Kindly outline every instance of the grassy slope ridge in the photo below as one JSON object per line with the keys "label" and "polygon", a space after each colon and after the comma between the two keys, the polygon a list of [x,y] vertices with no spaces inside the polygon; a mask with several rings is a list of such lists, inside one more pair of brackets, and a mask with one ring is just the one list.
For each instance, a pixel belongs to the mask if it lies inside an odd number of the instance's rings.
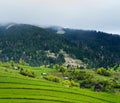
{"label": "grassy slope ridge", "polygon": [[[69,88],[62,85],[62,84],[50,82],[42,79],[40,77],[39,79],[26,77],[19,74],[18,75],[18,71],[10,69],[10,68],[6,66],[7,64],[0,66],[0,103],[120,103],[119,94],[113,94],[101,92],[94,92],[90,90],[86,89],[75,88]],[[37,75],[39,75],[40,71],[39,72],[36,70]],[[26,67],[31,69],[32,69],[32,67]],[[50,70],[45,70],[48,72],[50,72]],[[33,69],[37,69],[35,68],[33,66]]]}

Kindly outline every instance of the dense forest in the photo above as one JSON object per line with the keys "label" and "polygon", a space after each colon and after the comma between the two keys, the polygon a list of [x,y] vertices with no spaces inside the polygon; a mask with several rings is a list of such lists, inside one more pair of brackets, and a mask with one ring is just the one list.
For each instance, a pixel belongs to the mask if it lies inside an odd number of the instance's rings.
{"label": "dense forest", "polygon": [[77,30],[61,28],[64,32],[60,34],[59,32],[58,34],[58,29],[53,27],[49,28],[43,28],[31,25],[21,24],[13,24],[15,25],[10,25],[0,26],[0,60],[4,62],[14,60],[12,61],[18,62],[23,61],[33,66],[48,65],[58,64],[62,65],[65,61],[64,55],[61,51],[61,50],[67,53],[71,58],[80,60],[86,64],[88,68],[106,67],[111,67],[120,64],[120,37],[119,35],[115,35],[109,34],[102,32],[93,31]]}

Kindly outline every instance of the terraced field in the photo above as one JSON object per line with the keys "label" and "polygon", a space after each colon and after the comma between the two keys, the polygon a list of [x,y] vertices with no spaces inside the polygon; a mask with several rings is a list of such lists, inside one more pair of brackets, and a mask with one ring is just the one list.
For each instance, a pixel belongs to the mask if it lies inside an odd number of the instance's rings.
{"label": "terraced field", "polygon": [[5,68],[1,67],[0,68],[0,103],[120,103],[120,95],[118,94],[107,93],[101,92],[93,92],[92,90],[76,88],[69,88],[62,85],[62,84],[50,82],[42,79],[38,79],[26,77],[19,74],[16,71],[12,70],[8,70],[8,72]]}

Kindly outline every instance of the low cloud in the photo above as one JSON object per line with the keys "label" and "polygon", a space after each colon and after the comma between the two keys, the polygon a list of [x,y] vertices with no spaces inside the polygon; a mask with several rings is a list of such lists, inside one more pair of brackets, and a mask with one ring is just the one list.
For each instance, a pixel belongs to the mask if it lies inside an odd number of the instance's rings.
{"label": "low cloud", "polygon": [[88,29],[103,30],[107,32],[120,33],[119,26],[120,28],[120,12],[119,14],[120,8],[120,1],[118,0],[4,0],[0,0],[0,21],[1,23],[5,22],[11,22],[24,23],[42,25],[57,25],[65,27],[76,28],[84,29]]}

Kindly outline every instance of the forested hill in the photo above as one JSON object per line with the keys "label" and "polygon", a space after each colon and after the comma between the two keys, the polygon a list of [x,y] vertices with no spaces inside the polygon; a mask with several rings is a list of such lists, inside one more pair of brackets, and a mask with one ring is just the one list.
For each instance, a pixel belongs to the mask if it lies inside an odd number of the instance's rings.
{"label": "forested hill", "polygon": [[90,62],[90,65],[96,65],[98,64],[98,66],[102,66],[106,67],[111,65],[111,66],[115,63],[120,63],[120,36],[118,35],[114,35],[101,32],[91,31],[74,30],[71,30],[67,29],[66,32],[65,37],[69,39],[69,40],[77,45],[82,47],[82,49],[88,52],[89,56],[85,56],[89,58],[89,60],[93,61],[93,63],[91,64]]}
{"label": "forested hill", "polygon": [[120,36],[116,35],[113,35],[101,32],[91,31],[76,30],[60,28],[41,28],[36,26],[23,24],[10,24],[8,25],[0,26],[0,60],[3,61],[8,61],[13,60],[17,62],[21,61],[22,60],[28,63],[28,64],[37,66],[45,64],[45,65],[49,64],[51,65],[56,63],[62,65],[65,61],[65,54],[69,55],[71,58],[76,59],[82,60],[85,64],[87,64],[89,68],[94,67],[102,67],[100,66],[107,67],[112,66],[120,63]]}

